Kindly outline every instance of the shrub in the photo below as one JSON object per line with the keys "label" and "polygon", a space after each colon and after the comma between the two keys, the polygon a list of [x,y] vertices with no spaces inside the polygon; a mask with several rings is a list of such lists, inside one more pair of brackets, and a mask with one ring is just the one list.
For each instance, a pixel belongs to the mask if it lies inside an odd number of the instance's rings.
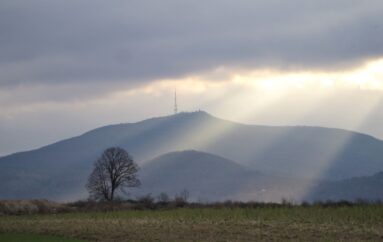
{"label": "shrub", "polygon": [[155,205],[154,199],[151,194],[148,194],[137,198],[137,202],[135,206],[138,209],[152,209],[156,208],[156,203]]}

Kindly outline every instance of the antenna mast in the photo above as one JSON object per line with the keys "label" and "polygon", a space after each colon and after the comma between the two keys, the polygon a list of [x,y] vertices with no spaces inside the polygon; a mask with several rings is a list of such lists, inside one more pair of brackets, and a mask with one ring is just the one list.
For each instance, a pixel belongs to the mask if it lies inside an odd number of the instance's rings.
{"label": "antenna mast", "polygon": [[174,114],[177,114],[178,113],[177,102],[177,93],[175,88],[174,99]]}

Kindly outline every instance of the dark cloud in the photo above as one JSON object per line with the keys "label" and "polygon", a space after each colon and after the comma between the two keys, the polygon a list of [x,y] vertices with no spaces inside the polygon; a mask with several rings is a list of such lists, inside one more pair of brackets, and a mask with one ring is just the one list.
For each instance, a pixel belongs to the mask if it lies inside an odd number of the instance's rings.
{"label": "dark cloud", "polygon": [[201,1],[157,0],[146,1],[132,0],[128,1],[74,0],[59,1],[45,0],[3,0],[0,4],[0,85],[17,85],[26,83],[129,82],[133,84],[165,77],[174,77],[225,65],[254,68],[266,67],[285,68],[334,68],[353,64],[383,55],[383,25],[381,19],[383,12],[383,2],[375,0],[367,1],[345,0],[336,1],[296,0],[289,1],[275,0],[240,0],[232,1],[210,0]]}

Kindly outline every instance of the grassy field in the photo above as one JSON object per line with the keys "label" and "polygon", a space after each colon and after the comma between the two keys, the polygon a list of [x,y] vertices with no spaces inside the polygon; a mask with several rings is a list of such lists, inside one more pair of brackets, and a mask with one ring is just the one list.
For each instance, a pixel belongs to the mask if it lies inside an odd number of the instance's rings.
{"label": "grassy field", "polygon": [[310,207],[250,208],[183,208],[163,210],[132,210],[109,212],[68,213],[53,215],[34,215],[0,216],[0,235],[12,233],[51,235],[88,241],[290,241],[383,241],[383,207],[376,205],[368,206],[337,207],[324,208],[320,207]]}
{"label": "grassy field", "polygon": [[1,233],[0,236],[0,242],[82,242],[83,240],[72,239],[68,238],[55,236],[47,235],[26,234],[10,233]]}

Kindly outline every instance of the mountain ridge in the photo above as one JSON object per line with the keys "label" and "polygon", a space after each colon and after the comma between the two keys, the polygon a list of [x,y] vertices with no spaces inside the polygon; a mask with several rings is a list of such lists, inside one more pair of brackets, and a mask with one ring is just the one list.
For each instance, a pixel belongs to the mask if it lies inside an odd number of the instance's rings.
{"label": "mountain ridge", "polygon": [[84,186],[86,179],[91,171],[94,160],[107,148],[113,146],[119,146],[127,150],[139,165],[143,165],[148,161],[160,155],[174,151],[187,150],[196,150],[220,156],[266,174],[273,174],[279,176],[315,179],[320,179],[340,180],[358,176],[368,176],[383,170],[383,165],[380,159],[383,155],[383,142],[371,136],[345,130],[305,126],[294,126],[290,127],[274,126],[246,125],[216,118],[205,112],[201,111],[153,118],[135,123],[129,123],[110,125],[91,130],[80,135],[67,139],[30,151],[16,153],[0,158],[0,197],[20,197],[31,195],[34,190],[36,196],[47,194],[52,197],[56,193],[55,188],[64,186],[63,195]]}
{"label": "mountain ridge", "polygon": [[5,157],[6,157],[27,152],[35,151],[71,140],[87,135],[92,134],[105,129],[119,128],[123,128],[130,125],[137,125],[145,123],[149,123],[155,121],[163,121],[167,119],[174,118],[178,116],[192,115],[197,113],[201,113],[207,116],[221,121],[228,122],[238,125],[250,127],[273,128],[297,128],[320,129],[337,131],[344,132],[350,132],[354,134],[365,136],[383,142],[383,140],[370,134],[368,134],[352,130],[332,127],[319,126],[305,125],[277,125],[255,124],[242,123],[235,121],[231,121],[226,119],[218,118],[204,111],[193,111],[189,112],[182,112],[175,114],[159,116],[141,120],[136,122],[132,122],[120,123],[105,125],[91,129],[82,133],[82,134],[67,138],[45,145],[39,147],[16,152],[6,155],[0,156],[0,160]]}

